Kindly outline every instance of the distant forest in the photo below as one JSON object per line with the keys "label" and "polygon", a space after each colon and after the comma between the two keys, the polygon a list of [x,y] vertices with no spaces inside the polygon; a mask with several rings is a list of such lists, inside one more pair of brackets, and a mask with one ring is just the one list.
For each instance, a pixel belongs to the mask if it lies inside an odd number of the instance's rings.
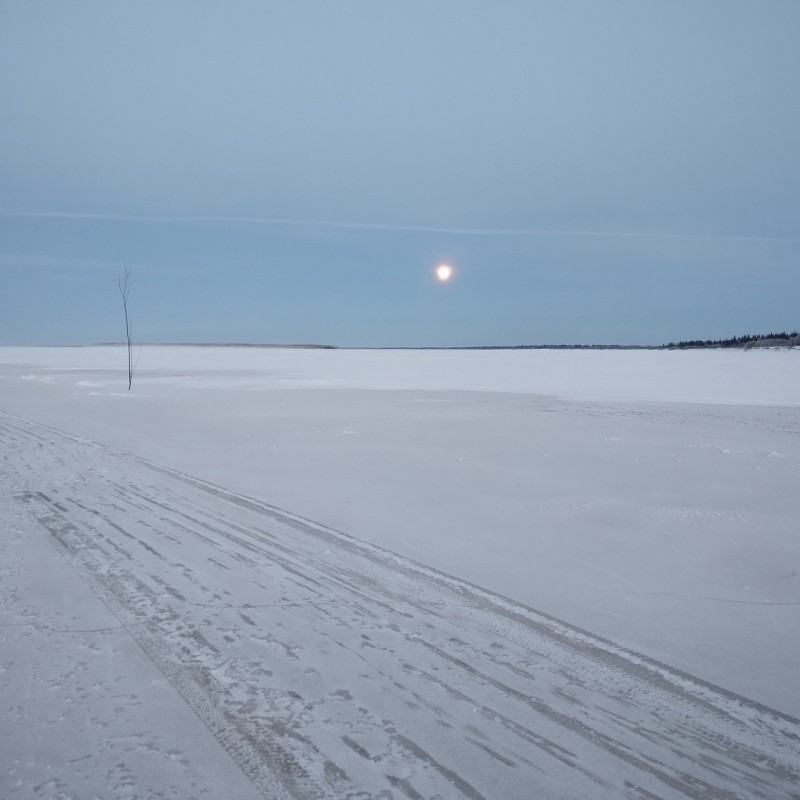
{"label": "distant forest", "polygon": [[785,332],[753,335],[749,334],[726,339],[686,340],[659,345],[567,344],[479,346],[433,347],[413,348],[417,349],[488,350],[648,350],[722,348],[738,348],[742,349],[780,347],[800,347],[800,332],[794,331],[790,333]]}
{"label": "distant forest", "polygon": [[722,348],[742,348],[746,349],[757,347],[787,347],[800,346],[800,334],[797,330],[791,333],[784,332],[759,335],[744,335],[727,339],[715,340],[692,340],[673,342],[662,346],[662,349]]}

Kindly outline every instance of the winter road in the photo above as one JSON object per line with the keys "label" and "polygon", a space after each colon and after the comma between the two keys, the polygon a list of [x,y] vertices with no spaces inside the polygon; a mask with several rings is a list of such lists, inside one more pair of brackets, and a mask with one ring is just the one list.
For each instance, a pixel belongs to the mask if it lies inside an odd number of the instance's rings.
{"label": "winter road", "polygon": [[[497,595],[221,487],[22,419],[0,413],[2,560],[0,707],[5,718],[0,787],[3,797],[85,797],[87,787],[105,784],[115,797],[214,797],[193,759],[222,759],[242,786],[228,796],[312,798],[501,798],[508,800],[539,798],[800,798],[800,721],[723,690]],[[39,613],[50,579],[39,575],[39,584],[13,560],[42,547],[42,539],[56,548],[40,562],[72,576],[105,606],[103,622],[79,629],[80,606],[52,606],[63,622],[56,626]],[[158,789],[142,789],[158,770],[205,735],[199,756],[183,755]],[[69,720],[75,740],[61,743],[48,725],[48,702]],[[111,736],[129,713],[139,722],[124,736]],[[149,702],[151,710],[136,717],[130,706]]]}

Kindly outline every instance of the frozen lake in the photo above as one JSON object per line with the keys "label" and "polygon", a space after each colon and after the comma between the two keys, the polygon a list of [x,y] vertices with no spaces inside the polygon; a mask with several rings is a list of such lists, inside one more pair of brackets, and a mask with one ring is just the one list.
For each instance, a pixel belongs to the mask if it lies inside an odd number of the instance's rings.
{"label": "frozen lake", "polygon": [[[800,501],[800,352],[792,350],[710,351],[380,351],[143,347],[129,394],[122,348],[0,348],[0,420],[5,426],[3,496],[19,522],[32,518],[56,540],[76,573],[107,576],[117,562],[100,552],[87,561],[84,533],[104,518],[144,543],[138,568],[181,598],[209,589],[202,602],[215,606],[210,575],[182,555],[182,585],[165,564],[187,529],[205,547],[199,521],[218,514],[217,530],[260,530],[259,514],[281,513],[310,526],[292,546],[307,590],[337,575],[368,573],[385,585],[401,563],[411,583],[395,597],[424,596],[430,607],[452,608],[451,594],[477,592],[474,612],[454,609],[425,651],[479,667],[489,640],[456,629],[467,619],[489,631],[507,600],[519,614],[543,615],[535,625],[566,625],[585,658],[607,646],[663,666],[672,681],[685,676],[736,704],[734,695],[783,715],[799,717]],[[480,775],[444,766],[454,745],[433,737],[441,757],[425,759],[396,718],[390,735],[364,717],[361,740],[350,718],[345,752],[364,769],[337,767],[373,796],[434,796],[444,775],[466,797],[493,796]],[[213,714],[236,715],[246,705],[254,658],[225,661],[225,634],[233,651],[246,636],[211,611],[193,618],[192,658],[217,671],[229,706],[199,717],[229,752],[242,745]],[[364,623],[354,596],[329,587],[343,607],[354,609],[346,624],[399,658],[373,667],[387,684],[379,689],[347,685],[363,713],[391,715],[376,697],[402,675],[433,675],[445,667],[412,659],[391,636],[409,619],[431,622],[416,606]],[[526,797],[535,785],[541,797],[621,796],[612,778],[602,758],[587,758],[587,772],[551,769],[540,786],[525,768],[516,742],[503,737],[491,764],[513,763],[503,797]],[[138,608],[168,628],[184,613],[142,589],[121,594],[88,582],[129,632]],[[242,543],[202,556],[212,578],[235,596],[238,579],[258,585],[259,569]],[[297,796],[346,796],[349,784],[321,761],[287,781]],[[652,796],[696,796],[652,753],[628,769],[647,773]],[[572,665],[569,674],[604,697],[614,696],[619,675]],[[169,673],[170,651],[154,649],[148,660],[128,679],[141,686],[152,663],[181,691],[184,678]],[[345,661],[321,657],[303,637],[291,646],[315,652],[308,665],[345,683]],[[340,535],[374,566],[356,565],[338,538],[325,559],[313,555],[318,537]],[[382,784],[368,769],[381,762],[425,764]],[[544,684],[544,694],[593,709],[607,722],[620,708],[598,710],[585,696],[565,700],[566,686]],[[36,538],[10,538],[4,558],[30,563]],[[42,590],[31,577],[4,611],[19,614],[20,596],[33,609]],[[503,629],[520,652],[540,652],[530,629]],[[322,700],[318,712],[292,707],[291,714],[335,721],[340,711]],[[244,772],[264,797],[273,792],[266,771]],[[277,575],[268,602],[279,605],[297,586],[281,583]],[[224,637],[198,655],[198,636],[210,637],[204,626]],[[318,755],[338,748],[302,729]],[[264,610],[244,614],[262,630],[274,619]],[[288,626],[316,625],[311,610],[284,622]],[[59,665],[29,653],[25,658],[55,673]],[[522,682],[518,694],[536,705],[536,689]],[[287,667],[282,680],[313,684],[312,676],[298,677]],[[484,697],[483,721],[501,712]],[[451,685],[466,696],[468,678],[463,675]],[[22,787],[34,779],[15,761]],[[55,602],[48,613],[65,614],[68,607]],[[768,752],[781,763],[783,743]],[[164,640],[183,641],[178,626]],[[4,698],[15,688],[6,671]],[[256,591],[241,603],[258,607]],[[445,724],[469,730],[460,717]],[[214,745],[192,739],[199,752]],[[74,614],[91,613],[89,599]],[[681,736],[665,722],[663,735]],[[264,504],[245,508],[235,498]]]}

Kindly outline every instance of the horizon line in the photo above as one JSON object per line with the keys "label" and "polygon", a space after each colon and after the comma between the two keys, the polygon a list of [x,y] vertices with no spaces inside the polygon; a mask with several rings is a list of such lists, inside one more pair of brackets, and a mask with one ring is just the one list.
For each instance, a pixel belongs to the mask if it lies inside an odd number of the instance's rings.
{"label": "horizon line", "polygon": [[[168,341],[142,341],[133,343],[135,347],[195,347],[218,348],[274,349],[351,350],[561,350],[565,349],[586,350],[662,350],[685,349],[751,349],[747,346],[796,349],[799,345],[795,342],[800,336],[797,331],[783,333],[751,334],[715,339],[680,339],[658,344],[601,342],[488,344],[370,345],[341,345],[308,341],[303,342],[211,341]],[[78,343],[42,344],[12,344],[0,342],[0,349],[21,347],[44,348],[64,348],[127,347],[127,342],[122,340]]]}

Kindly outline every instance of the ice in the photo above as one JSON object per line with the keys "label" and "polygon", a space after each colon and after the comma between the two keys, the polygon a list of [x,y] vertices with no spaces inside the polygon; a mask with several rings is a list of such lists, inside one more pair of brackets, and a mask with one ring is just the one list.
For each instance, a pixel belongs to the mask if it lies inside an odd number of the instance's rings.
{"label": "ice", "polygon": [[[156,767],[150,783],[200,781],[208,730],[238,760],[245,745],[214,714],[239,708],[250,737],[259,714],[292,723],[314,747],[285,750],[310,773],[295,785],[343,797],[351,788],[433,796],[451,773],[464,796],[491,796],[492,781],[505,780],[503,796],[580,796],[598,775],[611,782],[597,797],[627,790],[610,775],[641,776],[641,765],[608,770],[611,750],[581,752],[585,772],[545,756],[546,781],[519,758],[526,750],[502,719],[554,727],[548,741],[575,751],[581,728],[566,730],[561,716],[578,706],[601,735],[622,736],[612,716],[644,714],[663,736],[702,749],[664,710],[676,703],[702,728],[702,703],[714,703],[745,726],[767,706],[787,725],[786,715],[800,716],[798,614],[800,607],[800,499],[796,491],[800,453],[800,351],[412,351],[143,347],[130,393],[123,348],[93,348],[0,348],[0,419],[4,431],[2,499],[8,511],[4,563],[6,644],[19,659],[0,676],[4,708],[25,707],[12,696],[23,685],[30,694],[30,714],[50,719],[44,686],[66,672],[58,654],[85,646],[87,676],[128,645],[115,628],[136,637],[147,619],[161,619],[164,646],[138,661],[117,676],[138,698],[149,698],[147,669],[183,688],[190,675],[168,671],[181,646],[222,686],[219,708],[198,712],[205,734],[189,735],[185,771]],[[30,524],[55,540],[78,575],[110,576],[123,548],[140,570],[127,573],[146,585],[101,582],[61,607],[46,606],[43,584],[28,577],[39,542]],[[271,554],[269,580],[245,545],[220,545],[214,537],[263,528],[271,512],[276,535],[308,569],[301,592]],[[409,735],[427,713],[431,730],[450,724],[458,747],[432,732],[422,744]],[[130,722],[163,755],[168,749],[148,713]],[[645,770],[648,790],[659,796],[685,796],[667,778]],[[658,706],[654,674],[690,693]],[[103,687],[84,713],[100,721],[116,690]],[[476,733],[455,696],[442,686],[479,701]],[[86,535],[93,530],[108,537],[105,550],[86,562]],[[673,773],[662,752],[638,741],[629,746]],[[399,713],[415,692],[440,710]],[[758,770],[743,760],[727,767],[745,785]],[[380,600],[396,609],[365,618],[356,607]],[[558,630],[581,655],[566,660],[553,642]],[[77,646],[63,631],[72,627],[99,631]],[[34,785],[20,752],[15,768],[21,788]],[[294,647],[317,677],[282,660]],[[53,555],[36,559],[58,581],[65,580]],[[18,661],[39,663],[40,678],[22,679]],[[117,610],[110,621],[93,609],[96,595]],[[793,782],[772,764],[770,791]],[[781,763],[784,744],[778,734],[765,753]],[[252,673],[258,652],[275,685]],[[244,772],[264,793],[267,769]],[[72,679],[71,697],[88,704],[90,695]],[[435,695],[427,676],[451,674]],[[338,622],[327,612],[326,597],[342,605]],[[244,615],[268,638],[257,646]],[[364,681],[350,680],[368,650]],[[263,693],[246,714],[248,686]],[[628,691],[638,712],[614,705]],[[548,629],[547,645],[532,635],[532,625]],[[311,733],[321,718],[333,720],[327,733]],[[175,613],[197,632],[170,627]],[[342,590],[349,582],[364,594],[361,602]],[[357,698],[358,716],[335,691]],[[561,670],[573,677],[567,685],[548,678]],[[197,542],[194,557],[180,543],[188,535]],[[513,611],[521,627],[497,625]],[[506,671],[528,660],[527,677]],[[422,592],[424,609],[403,605]],[[459,760],[467,740],[474,766]],[[57,644],[49,663],[40,641]],[[627,667],[597,666],[613,656]],[[460,663],[492,677],[480,681]],[[200,528],[216,514],[215,533]],[[292,534],[290,520],[312,532]],[[258,596],[278,592],[259,610]],[[646,682],[631,665],[646,664]],[[392,716],[394,734],[378,722]],[[508,650],[500,660],[491,641]],[[36,746],[31,732],[22,749]],[[144,769],[133,755],[130,770]]]}

